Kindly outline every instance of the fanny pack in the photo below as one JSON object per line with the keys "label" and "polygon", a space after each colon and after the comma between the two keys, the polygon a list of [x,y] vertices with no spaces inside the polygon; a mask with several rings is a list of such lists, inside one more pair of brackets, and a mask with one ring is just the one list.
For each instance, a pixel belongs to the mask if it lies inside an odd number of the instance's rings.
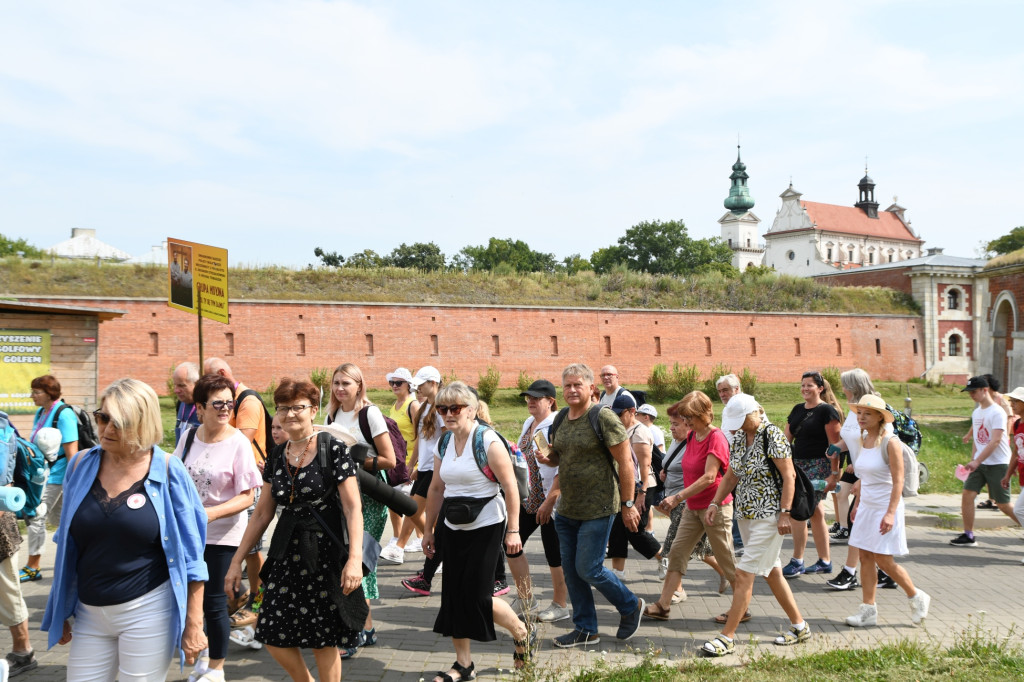
{"label": "fanny pack", "polygon": [[450,497],[445,499],[444,512],[445,519],[449,522],[453,524],[459,525],[471,523],[477,519],[483,509],[495,496],[488,498],[464,497]]}

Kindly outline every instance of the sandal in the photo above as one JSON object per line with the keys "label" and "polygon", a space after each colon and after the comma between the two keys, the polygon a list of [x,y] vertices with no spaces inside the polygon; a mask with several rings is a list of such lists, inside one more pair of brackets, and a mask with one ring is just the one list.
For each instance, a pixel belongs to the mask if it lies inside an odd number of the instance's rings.
{"label": "sandal", "polygon": [[244,607],[235,612],[230,619],[231,628],[234,629],[245,627],[251,625],[255,625],[257,620],[257,614],[248,608]]}
{"label": "sandal", "polygon": [[665,621],[669,620],[671,609],[664,608],[656,602],[654,602],[646,606],[643,613],[644,617],[656,620]]}
{"label": "sandal", "polygon": [[234,599],[228,598],[228,609],[229,613],[234,614],[240,609],[248,604],[250,593],[249,589],[245,588],[243,592],[239,593]]}
{"label": "sandal", "polygon": [[451,665],[450,669],[459,674],[459,678],[453,678],[448,672],[440,671],[434,676],[434,682],[440,681],[441,682],[460,682],[464,681],[468,682],[476,679],[475,665],[472,661],[468,667],[462,667],[457,660]]}
{"label": "sandal", "polygon": [[523,640],[513,640],[516,649],[524,649],[524,651],[515,651],[513,656],[515,670],[519,670],[525,667],[533,657],[536,652],[538,641],[538,628],[534,627],[529,629],[527,638]]}
{"label": "sandal", "polygon": [[996,505],[994,503],[992,499],[987,499],[986,501],[977,504],[976,507],[977,509],[986,510],[992,510],[996,509]]}
{"label": "sandal", "polygon": [[797,630],[795,626],[791,626],[788,630],[775,638],[774,644],[780,646],[790,646],[808,640],[811,636],[810,626],[805,623],[803,629]]}
{"label": "sandal", "polygon": [[[727,612],[717,616],[713,619],[715,623],[720,624],[726,624],[728,620],[729,613]],[[752,618],[751,614],[748,609],[738,622],[743,623],[748,622]]]}
{"label": "sandal", "polygon": [[670,600],[670,604],[674,605],[686,600],[687,596],[686,592],[682,588],[674,593]]}
{"label": "sandal", "polygon": [[698,650],[698,654],[704,657],[722,657],[735,652],[735,642],[727,638],[723,635],[719,634],[712,639],[705,642]]}

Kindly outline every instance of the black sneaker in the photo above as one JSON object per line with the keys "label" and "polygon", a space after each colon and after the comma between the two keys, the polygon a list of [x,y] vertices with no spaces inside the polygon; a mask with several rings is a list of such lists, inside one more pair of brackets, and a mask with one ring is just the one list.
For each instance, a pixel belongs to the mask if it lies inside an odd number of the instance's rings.
{"label": "black sneaker", "polygon": [[966,533],[962,533],[950,541],[950,545],[961,546],[976,546],[977,542],[975,538],[969,537]]}
{"label": "black sneaker", "polygon": [[584,648],[591,645],[596,645],[600,643],[600,636],[596,633],[589,635],[579,630],[573,630],[573,631],[555,638],[553,641],[554,646],[558,648],[572,648],[582,646]]}
{"label": "black sneaker", "polygon": [[859,585],[856,575],[851,573],[844,567],[835,578],[826,582],[826,585],[833,590],[843,591],[858,587]]}
{"label": "black sneaker", "polygon": [[619,627],[616,634],[617,639],[622,640],[628,640],[636,633],[639,628],[645,605],[645,600],[638,597],[638,605],[634,612],[621,618]]}
{"label": "black sneaker", "polygon": [[24,654],[19,654],[12,652],[6,654],[6,661],[8,665],[8,676],[13,677],[20,674],[34,669],[38,667],[38,662],[34,655],[34,651],[30,651]]}
{"label": "black sneaker", "polygon": [[877,572],[877,587],[884,589],[895,589],[898,587],[895,581],[889,576],[879,569]]}
{"label": "black sneaker", "polygon": [[401,580],[402,585],[407,589],[421,596],[430,596],[431,592],[431,582],[424,579],[422,572],[421,572],[411,578]]}
{"label": "black sneaker", "polygon": [[848,542],[850,535],[849,529],[845,528],[841,528],[829,535],[832,543],[844,543]]}
{"label": "black sneaker", "polygon": [[837,521],[832,524],[832,525],[829,529],[829,533],[832,534],[836,533],[840,528],[840,523]]}
{"label": "black sneaker", "polygon": [[510,590],[510,588],[506,582],[501,580],[496,580],[493,587],[493,596],[501,596],[507,594]]}

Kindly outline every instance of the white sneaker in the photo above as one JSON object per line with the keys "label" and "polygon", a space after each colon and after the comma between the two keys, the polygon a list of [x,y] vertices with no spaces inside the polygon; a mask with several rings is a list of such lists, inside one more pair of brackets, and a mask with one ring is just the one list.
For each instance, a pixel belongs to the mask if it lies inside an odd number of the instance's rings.
{"label": "white sneaker", "polygon": [[407,553],[418,553],[422,552],[422,538],[411,538],[407,544],[404,550]]}
{"label": "white sneaker", "polygon": [[524,620],[535,612],[537,608],[537,602],[533,599],[525,600],[520,598],[517,596],[511,600],[510,605],[514,612],[516,612],[520,619]]}
{"label": "white sneaker", "polygon": [[931,600],[930,596],[922,590],[918,590],[914,597],[910,598],[911,614],[912,623],[917,624],[927,617]]}
{"label": "white sneaker", "polygon": [[262,648],[263,644],[254,639],[255,632],[253,626],[246,626],[243,628],[232,630],[229,639],[233,642],[242,646],[257,650]]}
{"label": "white sneaker", "polygon": [[612,568],[611,567],[610,571],[620,579],[620,581],[624,581],[626,578],[626,574],[625,569],[619,570]]}
{"label": "white sneaker", "polygon": [[397,537],[392,537],[389,542],[387,546],[389,546],[396,545],[398,540]]}
{"label": "white sneaker", "polygon": [[847,625],[855,627],[875,626],[877,623],[877,609],[876,605],[865,604],[861,604],[856,615],[846,617],[845,621]]}
{"label": "white sneaker", "polygon": [[404,550],[396,545],[389,545],[382,549],[379,556],[379,562],[396,565],[400,565],[404,563]]}
{"label": "white sneaker", "polygon": [[548,607],[537,614],[537,620],[541,622],[555,622],[567,619],[571,617],[571,610],[568,606],[562,607],[552,601]]}
{"label": "white sneaker", "polygon": [[8,682],[9,676],[9,665],[6,659],[0,659],[0,682]]}
{"label": "white sneaker", "polygon": [[200,677],[199,677],[197,682],[225,682],[225,674],[223,670],[220,670],[209,670]]}
{"label": "white sneaker", "polygon": [[663,557],[659,562],[658,573],[658,579],[663,580],[666,578],[669,566],[667,557]]}
{"label": "white sneaker", "polygon": [[435,572],[435,575],[439,575],[443,573],[443,562],[441,562],[438,566]]}
{"label": "white sneaker", "polygon": [[188,678],[188,682],[197,682],[209,669],[209,649],[204,649],[198,656],[193,669]]}

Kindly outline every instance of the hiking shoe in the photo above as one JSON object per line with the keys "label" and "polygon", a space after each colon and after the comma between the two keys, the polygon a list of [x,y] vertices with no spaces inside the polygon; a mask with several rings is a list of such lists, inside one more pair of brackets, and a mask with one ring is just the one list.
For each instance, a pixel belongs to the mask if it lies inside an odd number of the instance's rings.
{"label": "hiking shoe", "polygon": [[826,586],[834,590],[844,591],[860,586],[855,574],[851,573],[844,567],[836,577],[826,582]]}
{"label": "hiking shoe", "polygon": [[931,599],[930,595],[919,589],[914,597],[910,598],[911,616],[912,623],[917,624],[927,617],[928,612]]}
{"label": "hiking shoe", "polygon": [[506,582],[502,580],[495,580],[493,588],[493,596],[501,596],[507,594],[510,590],[510,588]]}
{"label": "hiking shoe", "polygon": [[407,589],[417,594],[424,596],[430,596],[431,592],[431,583],[424,579],[422,571],[421,572],[412,577],[401,581],[402,585]]}
{"label": "hiking shoe", "polygon": [[37,581],[42,579],[42,573],[41,568],[37,569],[33,569],[26,565],[19,571],[19,579],[21,583],[32,581]]}
{"label": "hiking shoe", "polygon": [[861,604],[857,614],[846,617],[845,621],[847,625],[855,627],[873,626],[877,624],[877,605]]}
{"label": "hiking shoe", "polygon": [[404,557],[405,551],[396,544],[387,546],[380,552],[379,561],[387,564],[400,565],[404,563]]}
{"label": "hiking shoe", "polygon": [[806,570],[802,561],[796,560],[794,557],[783,569],[783,576],[788,579],[791,579],[804,574]]}
{"label": "hiking shoe", "polygon": [[600,637],[598,633],[591,634],[587,634],[579,630],[574,630],[570,632],[553,639],[554,646],[558,648],[571,648],[581,646],[585,648],[592,645],[596,645],[600,643]]}
{"label": "hiking shoe", "polygon": [[896,589],[898,586],[892,578],[879,569],[877,570],[877,587],[884,589]]}
{"label": "hiking shoe", "polygon": [[617,639],[622,640],[628,640],[637,632],[644,612],[645,602],[643,598],[638,598],[638,606],[632,613],[621,618],[619,627],[616,634]]}
{"label": "hiking shoe", "polygon": [[798,629],[791,625],[787,631],[781,634],[774,639],[774,644],[780,646],[789,646],[806,641],[811,637],[811,632],[808,624],[805,622],[803,628]]}
{"label": "hiking shoe", "polygon": [[571,617],[571,610],[567,605],[563,607],[557,605],[553,600],[548,607],[537,614],[537,620],[541,622],[555,622],[567,619]]}
{"label": "hiking shoe", "polygon": [[848,528],[839,528],[838,530],[830,534],[831,542],[836,543],[844,543],[848,542],[850,536],[850,532]]}
{"label": "hiking shoe", "polygon": [[12,652],[6,654],[6,662],[9,668],[8,676],[13,677],[20,674],[34,669],[38,667],[38,662],[34,655],[34,650],[23,654],[19,654]]}
{"label": "hiking shoe", "polygon": [[841,527],[841,526],[838,520],[831,525],[828,532],[831,534],[834,534],[838,532]]}
{"label": "hiking shoe", "polygon": [[805,574],[830,574],[834,571],[831,562],[824,562],[823,560],[819,559],[816,563],[809,567],[805,567]]}
{"label": "hiking shoe", "polygon": [[967,536],[967,533],[962,533],[950,541],[950,545],[961,546],[975,546],[978,544],[975,538]]}

